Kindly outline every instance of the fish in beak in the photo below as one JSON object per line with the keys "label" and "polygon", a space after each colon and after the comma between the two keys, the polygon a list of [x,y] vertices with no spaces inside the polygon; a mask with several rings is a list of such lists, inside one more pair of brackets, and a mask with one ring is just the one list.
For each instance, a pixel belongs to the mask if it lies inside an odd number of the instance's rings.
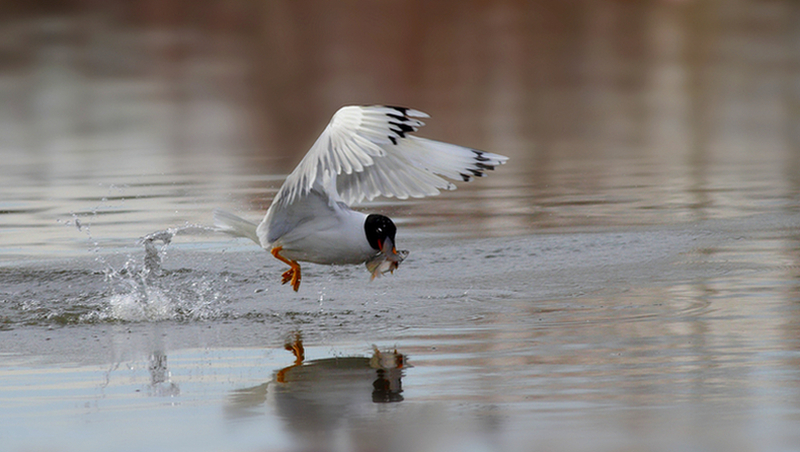
{"label": "fish in beak", "polygon": [[388,272],[392,273],[407,256],[410,253],[406,250],[397,251],[395,246],[391,238],[387,237],[382,242],[378,242],[380,250],[378,254],[365,263],[371,274],[371,280]]}

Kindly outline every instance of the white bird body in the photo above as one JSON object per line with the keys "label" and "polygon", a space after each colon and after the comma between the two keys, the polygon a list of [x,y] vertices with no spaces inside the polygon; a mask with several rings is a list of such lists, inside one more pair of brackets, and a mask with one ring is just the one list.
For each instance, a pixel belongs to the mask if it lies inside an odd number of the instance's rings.
{"label": "white bird body", "polygon": [[321,264],[356,264],[364,262],[377,253],[370,245],[364,233],[364,225],[367,215],[351,209],[342,202],[329,203],[324,194],[313,189],[305,196],[294,203],[292,209],[282,209],[271,206],[262,222],[258,225],[257,233],[261,246],[267,249],[282,246],[282,255],[290,260],[311,262]]}
{"label": "white bird body", "polygon": [[296,291],[299,287],[300,273],[299,261],[327,264],[356,264],[370,261],[374,277],[381,272],[395,270],[408,252],[398,254],[394,247],[395,226],[388,218],[378,215],[369,215],[350,209],[352,204],[379,196],[404,198],[437,195],[441,189],[453,190],[455,185],[443,178],[469,180],[505,162],[508,157],[409,135],[424,124],[416,118],[428,117],[424,113],[406,108],[378,106],[346,106],[337,111],[330,122],[300,163],[287,178],[275,197],[262,222],[258,225],[223,211],[215,211],[215,224],[221,231],[251,239],[292,267],[284,275],[284,283],[291,280]]}

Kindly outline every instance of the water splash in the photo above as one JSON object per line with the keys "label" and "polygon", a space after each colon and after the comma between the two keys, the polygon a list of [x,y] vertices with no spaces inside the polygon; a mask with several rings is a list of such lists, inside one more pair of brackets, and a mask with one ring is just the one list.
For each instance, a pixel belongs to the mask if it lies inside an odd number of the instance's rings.
{"label": "water splash", "polygon": [[[205,234],[215,230],[204,226],[189,225],[155,232],[140,239],[138,244],[143,246],[132,253],[97,254],[89,261],[82,258],[50,264],[35,264],[25,267],[0,267],[0,330],[8,330],[23,326],[48,326],[98,323],[172,321],[182,322],[212,320],[233,315],[227,303],[231,284],[242,284],[243,278],[230,272],[220,271],[217,265],[203,266],[203,260],[208,254],[191,252],[187,260],[186,251],[177,249],[174,238],[180,235]],[[168,267],[163,264],[168,252],[175,254]],[[87,232],[87,226],[83,225],[83,233]]]}
{"label": "water splash", "polygon": [[[189,224],[181,227],[176,227],[151,233],[141,238],[137,243],[145,247],[144,268],[148,274],[161,275],[163,271],[161,267],[162,261],[167,247],[177,235],[204,235],[211,233],[218,232],[217,228],[205,226]],[[163,243],[160,247],[156,247],[155,242],[159,242]]]}
{"label": "water splash", "polygon": [[213,318],[219,315],[221,308],[222,291],[217,282],[218,278],[196,270],[165,270],[162,265],[169,246],[177,235],[198,235],[217,231],[213,228],[197,225],[188,225],[154,232],[141,238],[138,243],[144,247],[144,255],[141,266],[137,258],[129,258],[120,269],[109,267],[105,274],[106,281],[111,285],[113,294],[107,298],[108,307],[101,316],[107,319],[126,321],[197,320]]}

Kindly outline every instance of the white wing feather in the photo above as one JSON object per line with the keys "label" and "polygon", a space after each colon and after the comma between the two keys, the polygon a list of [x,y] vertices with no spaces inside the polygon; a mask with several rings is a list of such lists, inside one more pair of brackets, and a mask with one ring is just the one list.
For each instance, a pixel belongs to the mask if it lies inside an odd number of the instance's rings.
{"label": "white wing feather", "polygon": [[443,189],[455,189],[454,185],[440,176],[467,181],[505,162],[508,157],[409,135],[425,124],[416,118],[428,118],[425,113],[407,108],[378,106],[346,106],[337,111],[328,125],[300,163],[287,178],[273,202],[272,210],[290,205],[297,199],[308,195],[313,188],[325,190],[331,203],[341,201],[348,205],[378,196],[404,198],[431,196]]}

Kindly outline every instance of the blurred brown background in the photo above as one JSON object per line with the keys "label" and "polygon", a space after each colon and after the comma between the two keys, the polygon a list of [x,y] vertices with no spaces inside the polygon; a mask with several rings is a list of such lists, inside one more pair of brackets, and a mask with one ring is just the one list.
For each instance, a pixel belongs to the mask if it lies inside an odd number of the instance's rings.
{"label": "blurred brown background", "polygon": [[[415,107],[432,115],[421,135],[509,155],[512,162],[501,175],[462,189],[500,187],[506,191],[493,193],[485,214],[511,213],[514,232],[537,227],[612,223],[636,210],[626,224],[736,215],[752,207],[753,199],[800,205],[800,83],[800,3],[793,1],[234,1],[74,1],[4,2],[0,34],[0,139],[8,185],[51,185],[54,189],[36,196],[54,197],[66,178],[111,180],[125,175],[178,174],[189,171],[219,185],[215,192],[235,193],[237,181],[219,179],[223,175],[286,174],[297,163],[337,108],[343,105],[382,103]],[[249,195],[253,210],[265,210],[271,196],[257,180]],[[444,207],[432,205],[431,217]]]}
{"label": "blurred brown background", "polygon": [[[692,152],[685,147],[712,147],[754,152],[777,145],[797,147],[797,57],[800,38],[798,3],[791,1],[360,1],[72,1],[4,2],[0,49],[6,110],[13,106],[12,120],[36,119],[32,99],[53,82],[71,83],[78,91],[64,109],[80,116],[72,119],[76,128],[89,133],[104,126],[103,121],[125,120],[96,112],[120,94],[112,83],[135,95],[179,105],[173,119],[175,146],[191,144],[210,132],[200,118],[181,118],[181,106],[198,115],[221,104],[247,108],[246,121],[232,121],[248,133],[237,132],[238,139],[272,143],[267,153],[295,146],[298,140],[311,141],[337,107],[351,103],[390,103],[416,106],[440,118],[425,132],[451,140],[492,144],[499,137],[505,152],[533,141],[545,152],[554,148],[592,154],[635,147],[653,152]],[[40,77],[42,70],[63,69],[51,80]],[[241,147],[267,147],[243,141]],[[717,143],[720,132],[728,137]]]}

